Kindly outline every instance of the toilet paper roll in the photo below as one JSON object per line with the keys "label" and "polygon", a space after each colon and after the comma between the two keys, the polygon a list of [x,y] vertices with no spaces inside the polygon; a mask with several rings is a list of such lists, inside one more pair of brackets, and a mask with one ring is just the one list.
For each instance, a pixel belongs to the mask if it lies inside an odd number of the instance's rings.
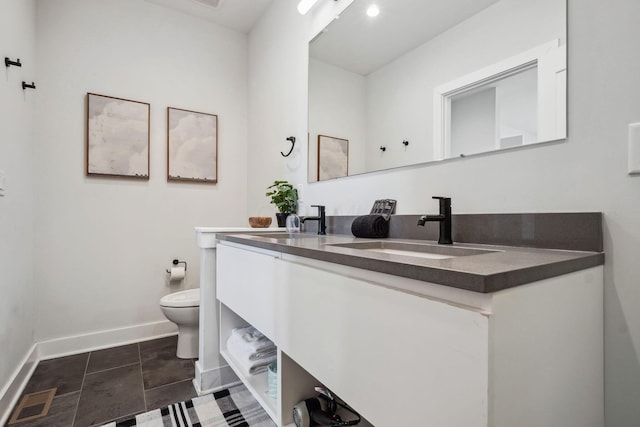
{"label": "toilet paper roll", "polygon": [[171,282],[178,281],[179,281],[185,278],[185,270],[184,266],[180,266],[178,267],[172,267],[170,271],[170,275],[169,279]]}

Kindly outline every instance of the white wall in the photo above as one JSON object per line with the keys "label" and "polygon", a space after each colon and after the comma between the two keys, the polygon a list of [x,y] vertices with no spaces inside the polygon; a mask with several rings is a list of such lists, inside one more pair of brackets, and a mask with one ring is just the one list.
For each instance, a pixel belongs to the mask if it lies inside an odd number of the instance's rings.
{"label": "white wall", "polygon": [[0,169],[6,173],[6,189],[4,197],[0,198],[0,306],[0,399],[5,385],[11,378],[33,343],[34,320],[33,316],[34,282],[33,277],[34,243],[33,223],[34,198],[33,159],[34,151],[33,131],[34,121],[33,113],[37,92],[21,90],[21,81],[35,81],[35,2],[30,0],[0,0],[0,49],[2,61],[6,56],[13,60],[20,58],[23,67],[6,68],[2,62],[0,82]]}
{"label": "white wall", "polygon": [[317,180],[318,135],[322,135],[349,140],[348,174],[365,173],[365,142],[367,137],[366,116],[366,91],[365,78],[360,75],[314,59],[309,60],[309,117],[313,118],[309,123],[309,142],[308,146],[309,156],[308,180],[312,182]]}
{"label": "white wall", "polygon": [[[637,24],[640,8],[638,0],[617,0],[610,2],[595,0],[569,1],[568,22],[569,69],[568,73],[569,113],[569,137],[566,142],[527,147],[519,150],[376,173],[305,185],[305,203],[326,204],[328,214],[367,213],[375,199],[388,197],[398,199],[398,214],[435,212],[437,204],[429,198],[433,195],[447,195],[453,197],[453,213],[603,211],[604,215],[605,277],[606,416],[608,427],[640,425],[640,297],[638,251],[640,244],[640,177],[627,175],[627,123],[640,122],[640,56],[632,54],[640,49],[640,28]],[[298,129],[298,137],[306,134],[306,126],[283,125],[282,117],[296,118],[304,124],[306,107],[306,87],[297,84],[306,77],[307,52],[294,41],[307,38],[310,17],[295,15],[295,5],[286,0],[275,0],[250,40],[264,49],[251,49],[250,54],[253,86],[268,87],[270,93],[285,93],[297,102],[271,105],[263,99],[263,91],[251,92],[252,113],[250,123],[251,132],[260,131],[264,123],[272,123],[271,133],[275,135],[290,132],[292,127]],[[265,178],[276,176],[289,179],[296,184],[306,182],[306,164],[287,171],[287,161],[276,156],[266,157],[261,154],[280,150],[278,140],[249,140],[249,165],[261,165],[259,187],[264,186]],[[261,68],[271,69],[284,60],[290,66],[284,76],[268,72],[262,73]],[[249,209],[257,209],[261,201],[250,192]]]}
{"label": "white wall", "polygon": [[497,129],[496,120],[497,111],[496,104],[497,92],[495,87],[489,87],[476,92],[451,100],[451,132],[450,153],[446,154],[447,157],[455,157],[494,150],[496,146],[496,137]]}
{"label": "white wall", "polygon": [[[566,23],[565,2],[558,0],[503,0],[491,6],[402,56],[367,77],[369,101],[368,117],[371,137],[367,152],[367,167],[369,171],[433,160],[433,89],[441,85],[555,39],[560,39],[564,45]],[[380,157],[377,148],[381,145],[389,145],[393,148]],[[405,139],[411,143],[406,149],[401,143]]]}
{"label": "white wall", "polygon": [[[159,307],[159,297],[181,287],[167,287],[165,271],[174,257],[188,262],[187,278],[182,288],[195,288],[199,282],[199,256],[193,227],[199,225],[246,225],[247,55],[247,36],[142,0],[44,0],[37,3],[38,104],[36,109],[37,143],[35,161],[37,213],[36,218],[36,277],[38,286],[36,339],[40,341],[164,320]],[[150,181],[90,177],[85,176],[85,100],[87,91],[151,103]],[[173,182],[168,183],[166,177],[166,110],[170,106],[219,115],[218,181],[217,185]]]}
{"label": "white wall", "polygon": [[[249,136],[247,199],[249,215],[272,215],[275,210],[265,195],[265,189],[275,180],[284,179],[296,171],[305,174],[299,178],[299,182],[306,182],[307,162],[307,38],[297,36],[306,32],[305,21],[301,20],[295,6],[289,1],[276,1],[268,9],[249,35],[249,115],[250,119]],[[285,139],[290,136],[295,136],[297,140],[295,148],[290,157],[282,158],[281,152],[287,153],[292,145]]]}

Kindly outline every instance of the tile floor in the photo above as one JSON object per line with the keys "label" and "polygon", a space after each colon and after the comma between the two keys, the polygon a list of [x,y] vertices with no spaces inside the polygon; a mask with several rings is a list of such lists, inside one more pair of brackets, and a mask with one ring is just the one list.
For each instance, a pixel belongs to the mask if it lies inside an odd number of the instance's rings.
{"label": "tile floor", "polygon": [[88,427],[126,418],[179,401],[190,399],[197,396],[192,384],[194,376],[194,360],[185,360],[176,358],[177,335],[154,340],[54,359],[39,362],[22,395],[58,387],[47,416],[37,419],[14,424],[10,427]]}

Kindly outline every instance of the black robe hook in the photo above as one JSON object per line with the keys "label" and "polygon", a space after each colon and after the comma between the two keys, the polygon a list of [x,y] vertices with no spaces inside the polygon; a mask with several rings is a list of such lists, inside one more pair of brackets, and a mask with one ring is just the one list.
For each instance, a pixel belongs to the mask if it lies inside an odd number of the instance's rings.
{"label": "black robe hook", "polygon": [[33,82],[30,84],[29,84],[24,81],[22,81],[22,89],[24,90],[28,88],[35,89],[36,89],[35,83]]}
{"label": "black robe hook", "polygon": [[5,58],[5,65],[7,68],[11,66],[23,67],[22,66],[22,65],[19,58],[15,61],[12,61],[10,58],[6,57]]}
{"label": "black robe hook", "polygon": [[292,136],[287,138],[286,139],[286,140],[291,142],[292,144],[290,151],[286,154],[282,152],[281,153],[282,156],[284,157],[288,157],[292,152],[295,146],[295,144],[296,138]]}

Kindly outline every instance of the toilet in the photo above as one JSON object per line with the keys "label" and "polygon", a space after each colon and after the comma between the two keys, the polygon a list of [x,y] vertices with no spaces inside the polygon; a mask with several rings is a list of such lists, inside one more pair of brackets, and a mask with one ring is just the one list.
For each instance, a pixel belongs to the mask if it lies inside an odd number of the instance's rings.
{"label": "toilet", "polygon": [[171,293],[161,298],[160,305],[162,311],[168,320],[173,322],[177,325],[178,329],[177,358],[192,359],[198,357],[199,339],[199,317],[200,295],[200,288]]}

